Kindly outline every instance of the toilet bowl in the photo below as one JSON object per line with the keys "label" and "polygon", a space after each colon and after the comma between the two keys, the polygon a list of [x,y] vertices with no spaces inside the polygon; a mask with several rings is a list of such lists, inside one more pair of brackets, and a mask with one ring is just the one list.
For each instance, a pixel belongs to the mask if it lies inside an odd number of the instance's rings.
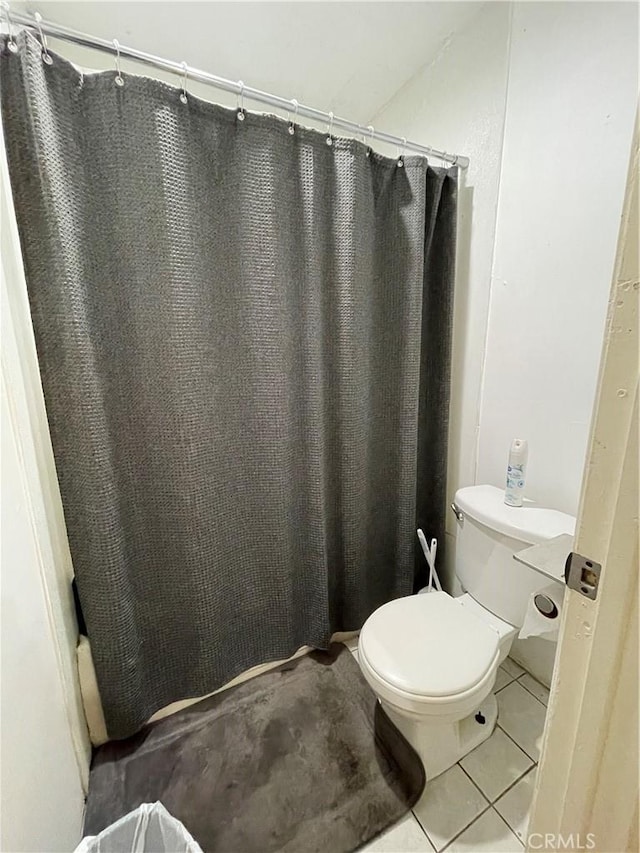
{"label": "toilet bowl", "polygon": [[515,632],[514,627],[495,619],[483,619],[477,609],[461,600],[469,597],[453,598],[444,592],[410,596],[389,602],[374,612],[361,631],[358,649],[360,666],[386,713],[420,755],[428,780],[437,776],[490,736],[497,720],[497,704],[492,692],[499,664],[504,656],[502,648]]}
{"label": "toilet bowl", "polygon": [[527,500],[522,508],[505,506],[503,491],[489,485],[462,488],[456,493],[454,506],[458,526],[455,560],[456,575],[466,593],[455,598],[444,592],[429,592],[389,601],[371,614],[361,630],[358,648],[360,668],[388,716],[418,753],[424,765],[427,781],[442,773],[490,736],[497,722],[497,702],[492,692],[499,664],[504,660],[523,621],[530,594],[550,581],[535,570],[513,559],[513,555],[529,545],[539,544],[561,534],[574,532],[575,518]]}

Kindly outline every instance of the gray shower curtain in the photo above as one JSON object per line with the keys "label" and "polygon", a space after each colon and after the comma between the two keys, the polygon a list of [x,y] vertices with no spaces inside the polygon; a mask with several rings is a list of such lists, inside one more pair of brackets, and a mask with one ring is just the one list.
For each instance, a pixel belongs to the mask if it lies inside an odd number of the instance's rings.
{"label": "gray shower curtain", "polygon": [[35,37],[21,33],[16,54],[0,42],[3,122],[42,380],[76,577],[110,737],[129,736],[155,711],[174,700],[206,694],[253,664],[288,656],[303,644],[325,647],[333,631],[358,629],[373,609],[392,598],[411,593],[416,579],[415,525],[442,538],[443,525],[457,171],[431,168],[422,157],[406,157],[403,168],[356,142],[297,127],[293,136],[279,117],[249,114],[240,122],[235,112],[190,97],[181,104],[178,88],[128,74],[121,89],[111,73],[82,74],[57,54],[47,66]]}

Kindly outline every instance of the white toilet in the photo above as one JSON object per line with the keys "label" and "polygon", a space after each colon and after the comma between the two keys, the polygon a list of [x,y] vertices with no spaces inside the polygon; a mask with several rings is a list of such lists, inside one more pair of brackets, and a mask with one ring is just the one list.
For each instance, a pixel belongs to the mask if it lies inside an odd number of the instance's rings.
{"label": "white toilet", "polygon": [[574,517],[527,502],[520,509],[504,505],[504,491],[484,484],[458,490],[454,506],[458,519],[455,568],[465,594],[455,598],[444,592],[414,595],[391,601],[372,613],[360,632],[358,655],[363,674],[377,695],[384,710],[422,758],[428,780],[439,775],[491,735],[497,719],[497,703],[492,691],[499,664],[508,654],[512,642],[522,625],[530,595],[550,581],[545,576],[513,559],[513,553],[533,544],[540,544],[561,534],[574,534]]}

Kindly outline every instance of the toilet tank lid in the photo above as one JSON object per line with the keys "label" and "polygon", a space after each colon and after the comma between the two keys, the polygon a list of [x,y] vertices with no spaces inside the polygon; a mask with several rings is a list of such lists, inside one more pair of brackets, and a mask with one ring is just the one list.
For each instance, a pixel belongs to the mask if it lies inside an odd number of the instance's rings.
{"label": "toilet tank lid", "polygon": [[495,531],[529,544],[540,544],[562,534],[575,534],[575,517],[559,511],[540,506],[536,502],[526,499],[521,507],[509,507],[504,502],[504,490],[488,485],[478,485],[459,489],[455,495],[455,504],[467,516]]}

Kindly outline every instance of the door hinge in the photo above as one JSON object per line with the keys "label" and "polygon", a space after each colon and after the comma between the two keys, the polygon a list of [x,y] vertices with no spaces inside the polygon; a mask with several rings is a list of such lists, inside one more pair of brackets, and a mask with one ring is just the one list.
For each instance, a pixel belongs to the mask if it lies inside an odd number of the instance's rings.
{"label": "door hinge", "polygon": [[572,551],[567,558],[565,566],[565,581],[567,586],[592,600],[596,599],[600,579],[601,565],[593,560]]}

